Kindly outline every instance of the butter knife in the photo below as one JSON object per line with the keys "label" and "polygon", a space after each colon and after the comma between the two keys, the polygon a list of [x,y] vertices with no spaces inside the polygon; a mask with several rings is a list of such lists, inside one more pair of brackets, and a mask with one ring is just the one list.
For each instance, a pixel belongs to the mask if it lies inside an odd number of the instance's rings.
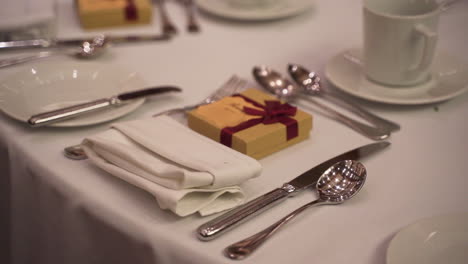
{"label": "butter knife", "polygon": [[[84,41],[90,41],[94,38],[90,38],[66,39],[57,39],[53,40],[41,39],[21,40],[11,41],[6,41],[0,42],[0,51],[3,50],[24,49],[29,48],[53,48],[72,47],[76,47],[80,46]],[[137,35],[115,36],[104,36],[108,43],[112,44],[134,43],[138,42],[161,41],[171,40],[171,35],[167,34],[160,34],[152,35]]]}
{"label": "butter knife", "polygon": [[385,148],[391,144],[386,141],[365,145],[337,156],[326,161],[305,172],[282,186],[271,191],[245,204],[222,215],[200,226],[197,230],[197,235],[200,240],[207,241],[216,238],[221,234],[233,228],[248,219],[272,206],[301,191],[309,187],[314,185],[325,170],[337,162],[344,160],[359,160],[370,155],[377,151]]}
{"label": "butter knife", "polygon": [[27,122],[33,127],[44,125],[60,121],[94,111],[126,103],[139,98],[170,92],[178,92],[182,91],[180,88],[171,86],[164,86],[160,87],[156,87],[122,93],[118,95],[108,98],[104,98],[88,102],[67,107],[34,115],[29,118]]}

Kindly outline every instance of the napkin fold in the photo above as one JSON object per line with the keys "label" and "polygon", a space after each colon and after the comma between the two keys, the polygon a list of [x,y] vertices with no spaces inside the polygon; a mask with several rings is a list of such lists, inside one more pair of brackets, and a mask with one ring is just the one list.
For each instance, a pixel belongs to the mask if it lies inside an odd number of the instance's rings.
{"label": "napkin fold", "polygon": [[160,117],[113,124],[110,129],[83,140],[82,146],[91,161],[100,168],[124,180],[153,194],[162,209],[168,209],[180,216],[185,216],[197,212],[204,216],[231,208],[240,204],[244,201],[245,197],[239,185],[251,178],[257,176],[261,173],[262,167],[258,161],[214,141],[191,130],[168,116]]}

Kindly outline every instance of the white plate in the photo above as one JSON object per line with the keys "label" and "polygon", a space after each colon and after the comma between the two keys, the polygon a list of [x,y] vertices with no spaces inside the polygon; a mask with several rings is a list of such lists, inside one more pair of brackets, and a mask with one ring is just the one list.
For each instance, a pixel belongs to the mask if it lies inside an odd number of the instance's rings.
{"label": "white plate", "polygon": [[458,214],[446,215],[421,220],[401,230],[392,240],[387,251],[387,264],[466,264],[468,261],[468,213],[462,213]]}
{"label": "white plate", "polygon": [[198,0],[197,3],[199,8],[214,15],[226,18],[238,20],[256,21],[269,20],[284,18],[299,14],[308,10],[312,5],[312,0],[280,0],[273,4],[256,8],[240,8],[232,6],[228,1],[220,0]]}
{"label": "white plate", "polygon": [[331,59],[326,65],[325,74],[328,80],[339,89],[345,92],[360,98],[368,100],[382,103],[406,105],[413,105],[434,103],[444,101],[460,95],[468,90],[468,67],[453,57],[438,53],[435,57],[432,68],[431,80],[426,83],[420,85],[408,87],[390,87],[370,81],[364,75],[361,70],[362,52],[358,49],[351,49],[338,54]]}
{"label": "white plate", "polygon": [[[106,98],[127,91],[145,88],[147,84],[137,73],[116,65],[99,63],[95,61],[66,61],[50,59],[24,68],[20,71],[2,80],[0,84],[0,109],[9,116],[21,121],[27,122],[31,115],[101,98]],[[143,103],[145,99],[137,99],[127,104],[103,110],[53,124],[50,126],[64,127],[81,126],[95,124],[114,119],[131,112]]]}

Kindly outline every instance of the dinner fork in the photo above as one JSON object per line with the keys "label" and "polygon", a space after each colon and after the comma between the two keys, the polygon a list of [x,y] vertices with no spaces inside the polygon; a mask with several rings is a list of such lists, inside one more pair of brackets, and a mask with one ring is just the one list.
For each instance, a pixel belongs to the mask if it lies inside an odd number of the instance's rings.
{"label": "dinner fork", "polygon": [[153,117],[181,112],[186,112],[194,109],[200,106],[212,103],[218,101],[224,97],[232,95],[241,91],[246,87],[247,82],[234,74],[230,79],[219,88],[199,103],[178,108],[169,109],[159,113],[153,115]]}
{"label": "dinner fork", "polygon": [[[180,112],[184,112],[194,109],[199,106],[209,104],[219,100],[224,97],[232,95],[241,91],[246,88],[247,83],[248,82],[235,75],[233,75],[230,79],[219,88],[203,100],[197,104],[187,106],[183,107],[170,109],[153,115],[154,117],[166,114],[171,114]],[[69,146],[64,148],[64,154],[67,158],[75,160],[83,160],[88,158],[86,154],[83,150],[80,144]]]}

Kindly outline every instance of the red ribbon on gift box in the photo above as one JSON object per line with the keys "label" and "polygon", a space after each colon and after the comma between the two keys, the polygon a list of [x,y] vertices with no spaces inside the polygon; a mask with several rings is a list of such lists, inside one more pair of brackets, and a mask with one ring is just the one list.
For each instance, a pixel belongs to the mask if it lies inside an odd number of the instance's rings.
{"label": "red ribbon on gift box", "polygon": [[261,116],[257,118],[250,119],[235,126],[226,127],[221,130],[220,143],[229,147],[232,147],[232,138],[233,134],[240,131],[262,123],[266,125],[268,124],[281,123],[286,126],[286,133],[287,141],[298,136],[298,124],[296,120],[290,117],[296,115],[297,108],[286,103],[282,103],[277,100],[265,100],[265,105],[262,105],[251,99],[240,94],[235,94],[234,96],[243,98],[246,101],[263,110],[256,109],[249,107],[243,107],[243,112],[244,112],[250,115]]}
{"label": "red ribbon on gift box", "polygon": [[127,4],[125,8],[125,19],[128,20],[133,21],[138,19],[138,14],[136,5],[134,2],[134,0],[127,0]]}

